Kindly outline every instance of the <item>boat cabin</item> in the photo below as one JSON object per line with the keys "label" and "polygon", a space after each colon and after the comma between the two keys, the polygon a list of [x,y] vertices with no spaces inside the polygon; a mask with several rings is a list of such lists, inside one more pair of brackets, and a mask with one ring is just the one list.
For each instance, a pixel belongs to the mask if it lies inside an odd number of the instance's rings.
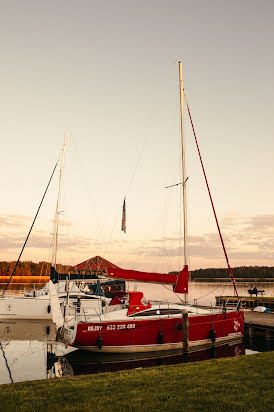
{"label": "boat cabin", "polygon": [[109,304],[108,308],[108,312],[114,310],[128,308],[127,315],[128,316],[132,315],[145,310],[151,308],[151,304],[144,297],[143,293],[138,291],[120,291],[115,294]]}

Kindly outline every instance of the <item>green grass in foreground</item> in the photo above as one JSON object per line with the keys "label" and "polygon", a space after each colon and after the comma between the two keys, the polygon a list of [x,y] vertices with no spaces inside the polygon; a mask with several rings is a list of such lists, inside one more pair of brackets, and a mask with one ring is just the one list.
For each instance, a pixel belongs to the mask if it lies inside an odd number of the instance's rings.
{"label": "green grass in foreground", "polygon": [[0,411],[36,411],[40,410],[59,411],[204,411],[273,411],[273,392],[274,352],[268,352],[255,355],[170,366],[163,366],[144,369],[52,380],[21,383],[0,386]]}

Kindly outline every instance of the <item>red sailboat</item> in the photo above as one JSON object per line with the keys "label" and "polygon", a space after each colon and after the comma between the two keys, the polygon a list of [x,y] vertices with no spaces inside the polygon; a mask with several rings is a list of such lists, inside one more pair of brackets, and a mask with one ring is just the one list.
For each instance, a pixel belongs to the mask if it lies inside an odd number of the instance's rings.
{"label": "red sailboat", "polygon": [[182,326],[182,311],[188,311],[189,331],[188,343],[191,350],[197,350],[211,346],[213,341],[216,345],[225,344],[243,335],[243,311],[233,311],[222,313],[217,309],[209,310],[193,307],[189,305],[171,304],[166,303],[158,304],[152,304],[144,299],[142,292],[124,292],[116,293],[105,312],[99,317],[94,317],[85,322],[78,322],[72,345],[85,350],[94,351],[126,353],[127,352],[141,352],[177,349],[182,347],[184,330]]}
{"label": "red sailboat", "polygon": [[[221,345],[243,336],[244,320],[242,311],[238,310],[215,309],[194,307],[188,304],[160,303],[148,302],[144,297],[142,292],[121,291],[115,294],[108,306],[97,316],[93,316],[82,322],[77,322],[74,327],[70,327],[71,335],[70,341],[73,345],[79,348],[92,351],[113,352],[119,353],[157,351],[181,348],[187,336],[188,347],[198,350],[213,344]],[[182,151],[182,181],[184,213],[184,252],[185,266],[179,274],[165,274],[142,272],[117,268],[108,269],[108,277],[130,281],[148,282],[173,285],[174,293],[188,294],[188,267],[187,244],[186,175],[184,141],[183,112],[183,96],[185,98],[197,147],[221,241],[236,295],[238,296],[237,290],[229,263],[209,188],[198,145],[186,97],[184,93],[182,75],[182,65],[179,61]],[[183,319],[187,313],[188,321],[184,324]]]}

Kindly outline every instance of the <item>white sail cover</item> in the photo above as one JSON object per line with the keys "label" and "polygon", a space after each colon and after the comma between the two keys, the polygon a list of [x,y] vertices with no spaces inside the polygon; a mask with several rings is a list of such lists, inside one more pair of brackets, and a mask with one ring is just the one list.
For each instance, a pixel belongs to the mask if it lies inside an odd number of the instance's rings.
{"label": "white sail cover", "polygon": [[55,323],[57,328],[60,328],[64,323],[64,319],[61,310],[56,289],[52,281],[49,281],[48,285],[49,291],[50,303],[53,323]]}

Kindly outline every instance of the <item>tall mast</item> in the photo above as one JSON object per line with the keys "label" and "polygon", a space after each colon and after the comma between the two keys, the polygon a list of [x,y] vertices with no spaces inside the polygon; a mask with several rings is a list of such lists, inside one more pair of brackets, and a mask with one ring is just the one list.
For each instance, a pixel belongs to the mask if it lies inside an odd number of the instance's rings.
{"label": "tall mast", "polygon": [[184,116],[183,93],[183,82],[182,67],[182,63],[178,61],[179,69],[179,78],[180,98],[181,120],[181,131],[182,153],[182,173],[183,203],[183,207],[184,229],[184,264],[188,266],[187,233],[187,204],[186,183],[187,179],[186,174],[185,148],[184,123]]}
{"label": "tall mast", "polygon": [[60,206],[61,193],[62,189],[63,177],[63,173],[65,156],[66,140],[66,133],[64,136],[64,142],[62,150],[61,159],[61,163],[59,175],[59,181],[58,194],[56,207],[54,223],[54,228],[53,232],[54,236],[53,250],[52,259],[52,265],[55,269],[56,271],[57,252],[58,240],[59,222],[59,218],[61,211],[59,210]]}

